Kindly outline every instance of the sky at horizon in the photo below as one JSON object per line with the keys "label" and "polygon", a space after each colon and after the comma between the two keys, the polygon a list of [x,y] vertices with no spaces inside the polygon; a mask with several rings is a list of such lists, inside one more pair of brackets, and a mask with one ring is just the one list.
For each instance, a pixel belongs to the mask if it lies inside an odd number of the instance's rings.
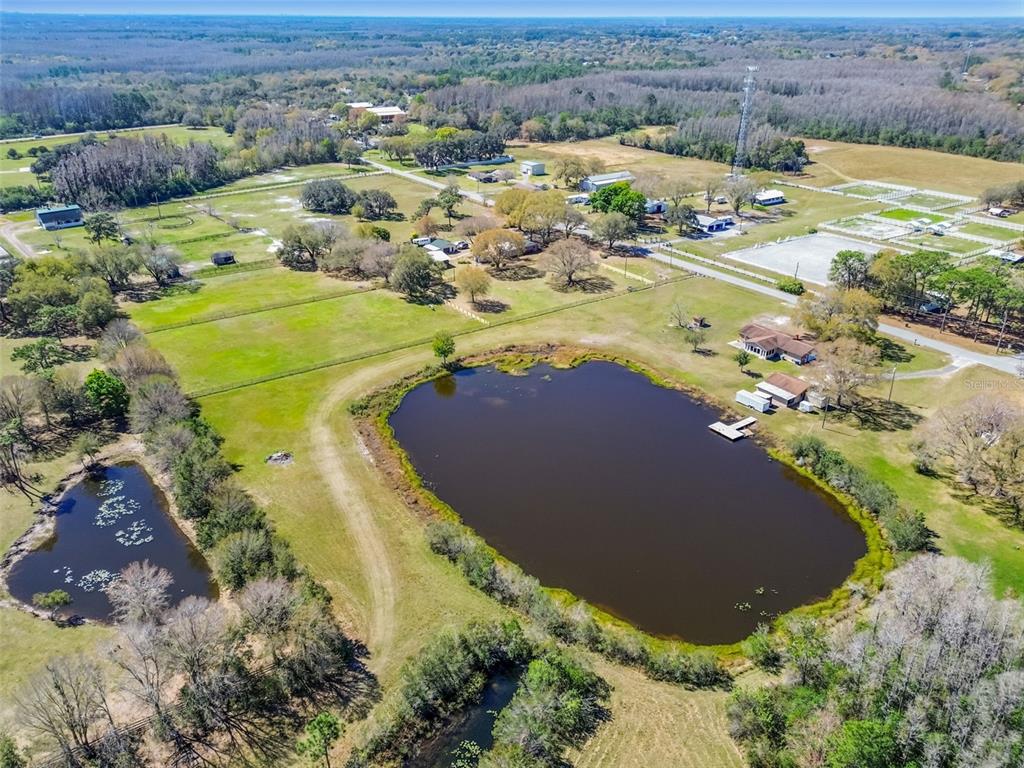
{"label": "sky at horizon", "polygon": [[335,0],[142,0],[39,0],[3,0],[3,11],[29,13],[121,14],[256,15],[394,17],[491,17],[594,18],[621,17],[680,18],[796,17],[805,18],[1024,18],[1024,0],[997,0],[967,5],[960,0],[847,0],[831,3],[820,0],[778,0],[774,2],[739,0],[726,4],[712,4],[687,0],[638,8],[609,0],[563,0],[555,5],[548,0],[515,0],[506,4],[490,3],[485,5],[476,0],[449,0],[445,4],[420,0],[393,0],[385,4],[352,3]]}

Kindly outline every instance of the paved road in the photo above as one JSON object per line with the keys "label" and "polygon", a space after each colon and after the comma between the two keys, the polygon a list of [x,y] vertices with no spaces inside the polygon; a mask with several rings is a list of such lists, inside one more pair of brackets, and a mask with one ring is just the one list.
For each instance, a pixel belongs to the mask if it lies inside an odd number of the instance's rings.
{"label": "paved road", "polygon": [[18,252],[12,255],[24,258],[31,258],[36,255],[34,250],[31,246],[20,239],[18,235],[18,225],[13,222],[3,222],[0,226],[0,236]]}
{"label": "paved road", "polygon": [[[414,182],[440,190],[446,189],[446,183],[424,177],[413,172],[396,169],[378,161],[366,158],[363,158],[366,163],[384,171],[397,175]],[[474,202],[487,206],[493,206],[493,201],[478,193],[465,190],[460,187],[460,192],[462,196]]]}
{"label": "paved road", "polygon": [[[974,364],[984,365],[1003,372],[1016,375],[1020,361],[1017,357],[1006,355],[1000,356],[967,350],[954,344],[917,335],[912,329],[880,322],[879,331],[906,342],[948,354],[953,358],[954,363],[959,365]],[[686,260],[681,257],[674,258],[669,254],[653,248],[647,256],[656,260],[692,271],[775,299],[795,307],[798,297],[778,290],[768,285],[713,269],[703,264]]]}

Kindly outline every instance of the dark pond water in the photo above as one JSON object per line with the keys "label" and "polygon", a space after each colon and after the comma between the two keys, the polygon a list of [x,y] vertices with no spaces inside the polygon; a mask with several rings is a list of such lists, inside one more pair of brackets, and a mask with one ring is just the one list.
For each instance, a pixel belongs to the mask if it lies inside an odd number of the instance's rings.
{"label": "dark pond water", "polygon": [[460,756],[460,746],[465,742],[474,742],[483,753],[493,746],[493,726],[499,712],[508,705],[516,692],[522,670],[512,670],[492,676],[483,692],[480,701],[468,710],[437,737],[421,747],[418,756],[408,763],[407,768],[450,768]]}
{"label": "dark pond water", "polygon": [[54,535],[41,547],[28,554],[14,565],[8,578],[8,587],[12,596],[29,603],[34,593],[64,588],[74,600],[62,613],[100,620],[108,620],[111,607],[102,588],[130,562],[146,560],[169,571],[174,579],[171,591],[173,604],[190,595],[215,596],[216,588],[206,561],[170,517],[165,496],[138,464],[124,464],[106,468],[70,489],[58,506]]}
{"label": "dark pond water", "polygon": [[701,643],[721,643],[739,640],[768,618],[824,596],[843,582],[867,547],[862,533],[836,500],[769,456],[752,441],[731,443],[707,429],[721,415],[681,393],[656,386],[641,375],[609,362],[591,362],[567,371],[537,365],[525,376],[510,376],[491,368],[468,370],[410,391],[390,420],[397,438],[428,486],[497,549],[547,586],[564,588],[649,632]]}

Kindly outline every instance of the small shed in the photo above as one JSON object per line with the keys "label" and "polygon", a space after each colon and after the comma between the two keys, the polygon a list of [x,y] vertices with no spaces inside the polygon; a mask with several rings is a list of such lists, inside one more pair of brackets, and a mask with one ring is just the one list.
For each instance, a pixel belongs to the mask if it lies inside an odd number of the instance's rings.
{"label": "small shed", "polygon": [[224,266],[236,263],[235,255],[233,251],[219,251],[212,254],[211,261],[215,266]]}
{"label": "small shed", "polygon": [[546,175],[545,163],[538,161],[522,161],[520,164],[520,172],[525,175],[532,176]]}
{"label": "small shed", "polygon": [[1001,218],[1005,218],[1011,215],[1012,211],[1009,209],[1001,207],[992,207],[988,209],[988,213],[993,216]]}
{"label": "small shed", "polygon": [[668,204],[663,200],[648,198],[645,203],[645,213],[649,215],[660,214],[665,214],[668,210]]}
{"label": "small shed", "polygon": [[78,205],[66,205],[46,208],[40,208],[36,210],[36,219],[40,226],[47,231],[51,231],[85,225],[81,209]]}

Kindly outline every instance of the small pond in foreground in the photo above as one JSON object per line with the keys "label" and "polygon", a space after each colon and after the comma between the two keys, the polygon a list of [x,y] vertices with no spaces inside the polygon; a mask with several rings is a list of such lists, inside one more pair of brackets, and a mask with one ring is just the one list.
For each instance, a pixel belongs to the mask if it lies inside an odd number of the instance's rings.
{"label": "small pond in foreground", "polygon": [[169,571],[175,580],[170,589],[172,605],[189,595],[216,596],[216,587],[205,559],[170,517],[166,497],[140,465],[132,463],[103,468],[69,489],[57,506],[54,533],[41,547],[27,554],[12,567],[7,580],[10,594],[28,604],[35,593],[63,588],[74,601],[61,613],[106,621],[112,608],[103,589],[128,563],[146,560]]}
{"label": "small pond in foreground", "polygon": [[826,596],[844,581],[867,548],[863,534],[838,501],[748,440],[731,443],[707,430],[721,415],[683,393],[653,385],[645,376],[610,362],[590,362],[565,371],[538,364],[525,376],[508,375],[491,367],[466,370],[410,390],[389,421],[424,483],[499,551],[547,586],[564,588],[647,631],[699,643],[729,643],[747,636],[761,621]]}

